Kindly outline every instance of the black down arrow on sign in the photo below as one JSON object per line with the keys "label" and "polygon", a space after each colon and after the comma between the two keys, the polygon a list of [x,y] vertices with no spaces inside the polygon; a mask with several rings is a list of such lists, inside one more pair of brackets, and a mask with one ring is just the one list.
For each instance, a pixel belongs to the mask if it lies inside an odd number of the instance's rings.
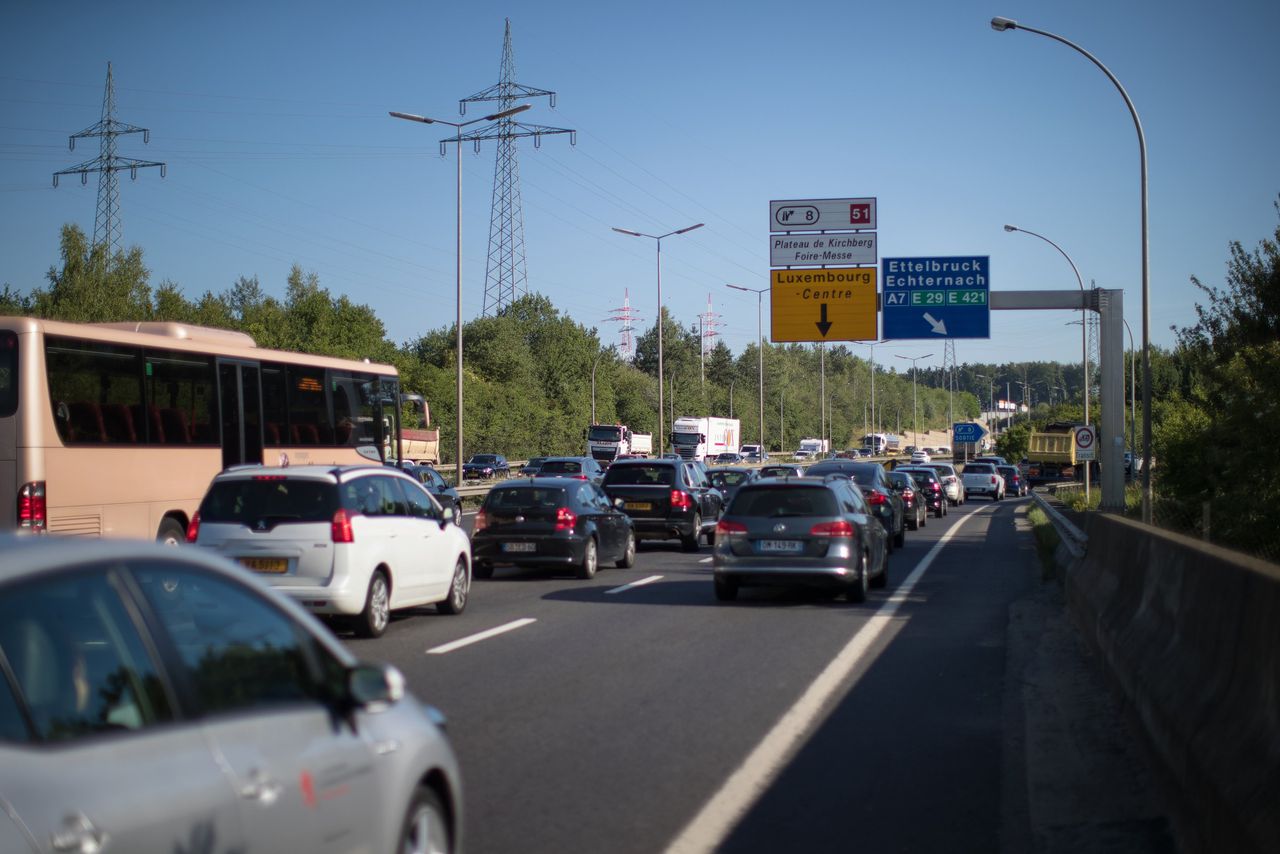
{"label": "black down arrow on sign", "polygon": [[828,307],[827,303],[822,303],[820,307],[820,319],[816,325],[822,336],[825,338],[833,324],[827,320],[827,311]]}

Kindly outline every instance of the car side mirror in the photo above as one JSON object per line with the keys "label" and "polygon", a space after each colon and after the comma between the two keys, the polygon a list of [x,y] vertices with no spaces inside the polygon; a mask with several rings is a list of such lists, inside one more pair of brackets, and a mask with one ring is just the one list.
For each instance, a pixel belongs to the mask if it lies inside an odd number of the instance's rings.
{"label": "car side mirror", "polygon": [[612,499],[612,503],[613,507],[619,510],[622,510],[625,504],[624,499],[620,497],[616,497]]}
{"label": "car side mirror", "polygon": [[458,524],[457,514],[454,507],[450,506],[442,507],[441,528],[450,523]]}
{"label": "car side mirror", "polygon": [[347,697],[351,704],[368,712],[375,713],[383,711],[400,700],[405,694],[405,678],[397,668],[388,664],[371,664],[361,663],[350,669],[347,674]]}

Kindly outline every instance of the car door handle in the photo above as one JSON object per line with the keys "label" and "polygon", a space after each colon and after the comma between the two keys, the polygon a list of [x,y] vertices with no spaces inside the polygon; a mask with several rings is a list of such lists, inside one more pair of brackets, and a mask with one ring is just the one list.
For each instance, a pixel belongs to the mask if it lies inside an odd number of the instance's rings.
{"label": "car door handle", "polygon": [[109,835],[95,828],[90,820],[82,812],[65,817],[61,830],[54,832],[50,839],[51,849],[60,852],[73,852],[77,854],[96,854],[104,849],[109,840]]}
{"label": "car door handle", "polygon": [[241,786],[239,793],[242,798],[256,801],[264,807],[273,805],[283,791],[283,786],[258,769],[251,773],[250,781]]}

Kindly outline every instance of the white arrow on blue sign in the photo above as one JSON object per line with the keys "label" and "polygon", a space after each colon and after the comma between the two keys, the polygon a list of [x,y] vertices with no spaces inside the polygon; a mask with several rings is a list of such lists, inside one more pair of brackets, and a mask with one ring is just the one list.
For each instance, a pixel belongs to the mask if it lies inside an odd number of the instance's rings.
{"label": "white arrow on blue sign", "polygon": [[953,424],[953,441],[960,443],[974,443],[979,441],[988,433],[980,424],[972,422],[960,422]]}

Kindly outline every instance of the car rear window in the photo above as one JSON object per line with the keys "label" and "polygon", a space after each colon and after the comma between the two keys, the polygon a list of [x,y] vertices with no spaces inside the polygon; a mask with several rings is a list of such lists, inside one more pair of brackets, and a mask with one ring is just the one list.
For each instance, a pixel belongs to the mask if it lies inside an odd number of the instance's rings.
{"label": "car rear window", "polygon": [[582,472],[582,463],[573,460],[563,461],[553,461],[544,462],[539,469],[540,473],[569,473],[574,474]]}
{"label": "car rear window", "polygon": [[675,481],[676,471],[674,466],[670,465],[616,465],[609,467],[604,480],[604,485],[651,485],[660,486],[673,485]]}
{"label": "car rear window", "polygon": [[761,477],[766,477],[793,476],[797,474],[797,470],[793,467],[781,466],[765,466],[760,469]]}
{"label": "car rear window", "polygon": [[214,482],[200,509],[201,521],[207,523],[217,522],[249,524],[264,520],[270,522],[329,522],[338,508],[338,496],[335,484],[317,480],[286,478],[276,479],[232,479]]}
{"label": "car rear window", "polygon": [[776,486],[746,487],[738,492],[727,511],[729,515],[743,517],[806,516],[832,516],[838,513],[837,498],[830,489],[822,486]]}
{"label": "car rear window", "polygon": [[964,467],[964,473],[977,474],[995,474],[995,469],[991,464],[981,463],[972,463]]}
{"label": "car rear window", "polygon": [[713,472],[711,476],[712,483],[718,486],[724,484],[735,486],[742,483],[748,479],[750,475],[746,472],[736,471],[727,471],[723,472]]}
{"label": "car rear window", "polygon": [[10,330],[0,331],[0,417],[12,416],[16,412],[18,383],[18,338],[15,332]]}
{"label": "car rear window", "polygon": [[552,508],[564,506],[566,502],[565,490],[561,488],[533,487],[517,487],[491,490],[483,505],[485,509],[496,510],[527,510],[539,508]]}

